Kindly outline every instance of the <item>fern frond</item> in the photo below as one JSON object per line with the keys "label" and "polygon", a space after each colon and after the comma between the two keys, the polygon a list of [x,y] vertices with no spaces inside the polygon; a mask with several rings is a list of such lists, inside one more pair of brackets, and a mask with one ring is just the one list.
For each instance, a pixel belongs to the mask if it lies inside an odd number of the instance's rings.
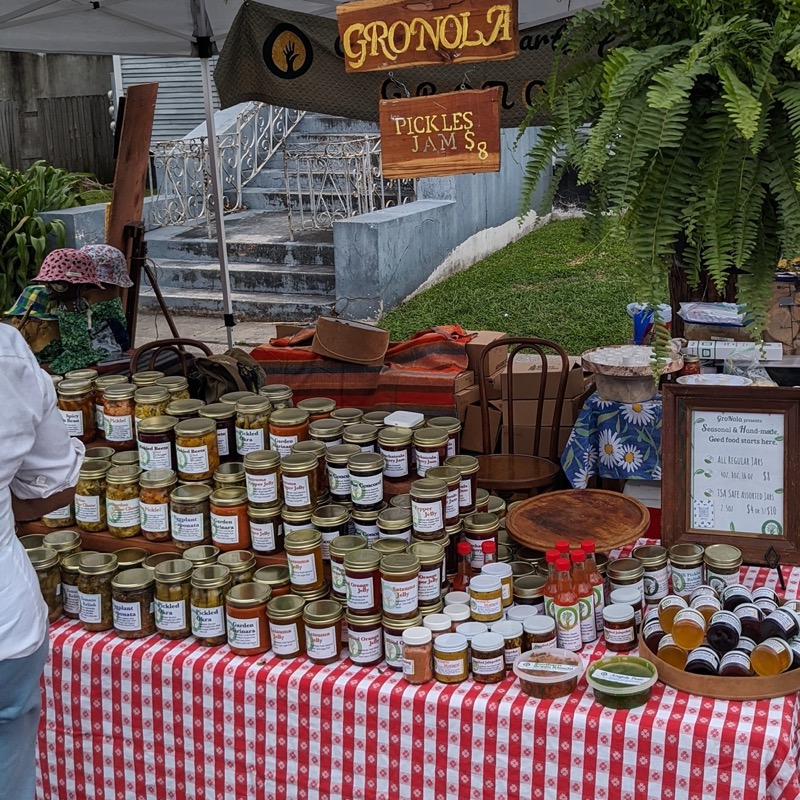
{"label": "fern frond", "polygon": [[[782,89],[777,92],[777,96],[781,103],[787,116],[790,130],[794,145],[795,170],[800,174],[800,82],[794,82],[785,85]],[[796,185],[800,190],[800,178]]]}
{"label": "fern frond", "polygon": [[774,199],[779,228],[779,233],[785,248],[784,256],[788,258],[800,257],[800,193],[797,187],[797,173],[793,160],[794,152],[793,143],[785,127],[776,123],[770,144],[765,150],[768,161],[767,168],[770,193]]}
{"label": "fern frond", "polygon": [[546,126],[540,130],[538,142],[526,153],[519,212],[520,218],[527,214],[530,208],[531,198],[546,170],[551,167],[557,148],[560,143],[560,133],[554,126]]}
{"label": "fern frond", "polygon": [[743,137],[748,140],[755,136],[762,109],[761,102],[739,78],[728,62],[722,62],[717,65],[717,71],[722,84],[722,95],[726,109]]}
{"label": "fern frond", "polygon": [[785,61],[796,70],[800,70],[800,43],[792,48],[786,53],[785,57]]}

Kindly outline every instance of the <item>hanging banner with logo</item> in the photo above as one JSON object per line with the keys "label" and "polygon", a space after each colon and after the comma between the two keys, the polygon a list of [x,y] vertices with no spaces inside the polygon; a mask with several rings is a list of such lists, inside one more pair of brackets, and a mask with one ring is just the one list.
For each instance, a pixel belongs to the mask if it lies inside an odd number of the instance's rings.
{"label": "hanging banner with logo", "polygon": [[450,63],[463,63],[510,59],[518,54],[517,0],[429,0],[425,4],[415,0],[360,0],[337,6],[338,28],[346,72],[376,71],[421,65],[441,66]]}
{"label": "hanging banner with logo", "polygon": [[[462,88],[477,89],[498,88],[500,96],[501,127],[517,127],[526,115],[528,105],[549,76],[555,46],[567,21],[562,20],[520,31],[517,38],[519,56],[508,61],[399,69],[393,81],[388,72],[346,72],[336,21],[312,15],[276,9],[256,2],[243,3],[232,25],[215,70],[215,79],[223,108],[253,100],[284,107],[378,122],[378,101],[406,97],[406,88],[411,96],[422,97],[456,91]],[[610,40],[600,48],[600,53],[610,44]]]}

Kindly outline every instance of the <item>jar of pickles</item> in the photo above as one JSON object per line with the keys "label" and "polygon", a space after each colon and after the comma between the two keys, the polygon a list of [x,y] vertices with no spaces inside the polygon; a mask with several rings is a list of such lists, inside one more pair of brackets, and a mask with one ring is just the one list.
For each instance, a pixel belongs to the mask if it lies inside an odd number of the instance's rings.
{"label": "jar of pickles", "polygon": [[180,422],[175,428],[176,442],[177,470],[179,478],[184,481],[205,481],[211,478],[219,465],[219,457],[215,421],[207,419],[191,419]]}
{"label": "jar of pickles", "polygon": [[219,489],[212,492],[209,499],[210,510],[211,539],[213,544],[223,551],[234,551],[251,547],[250,529],[249,525],[247,491],[242,487],[227,489]]}
{"label": "jar of pickles", "polygon": [[248,550],[237,550],[233,551],[222,552],[218,557],[217,563],[223,565],[229,569],[232,587],[253,581],[256,569],[256,561],[254,555]]}
{"label": "jar of pickles", "polygon": [[236,403],[236,437],[237,451],[240,456],[257,451],[261,451],[267,448],[268,434],[268,423],[270,416],[270,403],[266,398],[257,396],[243,398]]}
{"label": "jar of pickles", "polygon": [[343,614],[341,605],[333,600],[319,600],[308,603],[304,608],[303,615],[306,643],[306,654],[313,663],[321,665],[327,665],[339,660],[342,638],[342,622]]}
{"label": "jar of pickles", "polygon": [[96,434],[95,426],[94,393],[91,381],[85,380],[62,380],[57,387],[57,406],[70,436],[79,439],[85,443],[93,441]]}
{"label": "jar of pickles", "polygon": [[93,633],[113,629],[112,595],[111,584],[113,577],[117,570],[117,557],[112,553],[82,553],[79,562],[78,592],[79,596],[79,617],[85,629]]}
{"label": "jar of pickles", "polygon": [[220,553],[220,549],[213,545],[199,545],[187,549],[181,554],[181,558],[190,562],[195,569],[201,566],[209,566],[217,563]]}
{"label": "jar of pickles", "polygon": [[279,658],[285,659],[292,658],[302,655],[305,651],[306,640],[303,613],[305,601],[296,595],[289,594],[278,597],[274,597],[267,603],[267,613],[269,630],[273,653]]}
{"label": "jar of pickles", "polygon": [[259,555],[271,555],[283,550],[283,541],[284,537],[280,506],[264,507],[249,505],[248,510],[248,516],[250,524],[251,544],[255,553]]}
{"label": "jar of pickles", "polygon": [[378,428],[373,425],[362,423],[347,426],[343,433],[343,439],[345,443],[357,445],[362,453],[375,453],[378,439]]}
{"label": "jar of pickles", "polygon": [[281,478],[285,505],[290,509],[297,511],[312,510],[317,504],[318,497],[316,479],[317,457],[310,453],[291,453],[282,457],[281,462]]}
{"label": "jar of pickles", "polygon": [[140,466],[143,471],[158,469],[175,469],[175,427],[178,422],[177,418],[164,415],[143,419],[139,423],[137,430],[138,453]]}
{"label": "jar of pickles", "polygon": [[106,515],[106,475],[110,467],[109,462],[97,460],[84,460],[79,473],[79,477],[75,492],[74,501],[76,525],[80,530],[88,532],[97,532],[105,530],[107,526]]}
{"label": "jar of pickles", "polygon": [[112,604],[113,626],[118,636],[123,639],[139,639],[154,633],[156,629],[154,610],[154,576],[148,569],[138,568],[117,573],[112,580]]}
{"label": "jar of pickles", "polygon": [[381,429],[378,434],[378,451],[385,459],[384,478],[391,482],[398,482],[407,480],[414,468],[414,458],[412,441],[413,433],[410,429],[401,427],[389,426]]}
{"label": "jar of pickles", "polygon": [[230,404],[222,403],[214,403],[201,407],[198,412],[200,417],[213,420],[216,427],[219,458],[221,463],[228,463],[234,461],[238,458],[236,433],[236,407]]}
{"label": "jar of pickles", "polygon": [[307,529],[286,534],[284,541],[292,586],[304,589],[316,589],[323,585],[324,579],[322,556],[322,535],[314,529]]}
{"label": "jar of pickles", "polygon": [[175,400],[186,400],[190,399],[188,387],[188,379],[183,376],[167,376],[156,380],[155,385],[161,387],[166,388],[169,393],[170,401]]}
{"label": "jar of pickles", "polygon": [[447,490],[445,508],[445,528],[458,524],[460,518],[459,503],[461,474],[457,468],[445,465],[443,466],[430,468],[427,474],[427,478],[444,480],[447,485]]}
{"label": "jar of pickles", "polygon": [[40,546],[49,548],[56,551],[61,559],[69,555],[80,551],[82,543],[79,532],[68,530],[63,530],[46,534],[43,538]]}
{"label": "jar of pickles", "polygon": [[177,479],[176,473],[170,469],[156,469],[142,474],[139,479],[139,504],[142,536],[149,541],[162,542],[170,540],[170,496],[176,487]]}
{"label": "jar of pickles", "polygon": [[381,507],[383,503],[383,478],[384,458],[379,454],[372,452],[363,452],[352,455],[348,460],[348,467],[350,478],[351,501],[354,508],[363,511],[370,511]]}
{"label": "jar of pickles", "polygon": [[163,562],[157,565],[154,572],[155,582],[154,600],[156,627],[160,635],[166,639],[175,640],[187,638],[191,633],[190,601],[191,597],[191,578],[194,567],[190,561],[178,558]]}
{"label": "jar of pickles", "polygon": [[431,427],[444,429],[448,435],[448,439],[446,456],[449,457],[457,456],[460,452],[460,444],[462,425],[459,419],[455,417],[443,416],[438,417],[434,417],[428,420],[428,426]]}
{"label": "jar of pickles", "polygon": [[349,458],[361,452],[357,445],[345,444],[329,447],[326,454],[326,462],[329,490],[333,502],[351,502],[350,474],[348,467]]}
{"label": "jar of pickles", "polygon": [[414,431],[413,438],[417,472],[421,478],[426,477],[428,468],[444,465],[445,461],[448,456],[447,448],[449,439],[448,432],[441,428],[422,428]]}
{"label": "jar of pickles", "polygon": [[289,408],[276,411],[269,418],[269,449],[279,452],[282,457],[290,454],[294,445],[309,438],[309,413],[300,409]]}
{"label": "jar of pickles", "polygon": [[172,400],[168,405],[166,411],[166,415],[175,417],[182,421],[196,419],[199,415],[200,410],[206,406],[204,402],[198,399],[190,399],[188,400]]}
{"label": "jar of pickles", "polygon": [[109,533],[118,538],[127,538],[138,535],[141,530],[139,492],[139,478],[141,471],[138,466],[116,466],[109,469],[106,475],[107,488],[106,503],[106,514]]}
{"label": "jar of pickles", "polygon": [[295,407],[309,413],[309,423],[312,424],[317,421],[329,419],[331,413],[336,409],[336,402],[329,398],[307,398],[297,403]]}
{"label": "jar of pickles", "polygon": [[327,418],[318,418],[314,419],[313,413],[310,417],[309,430],[309,440],[322,442],[325,445],[326,449],[343,443],[343,433],[344,427],[341,422]]}
{"label": "jar of pickles", "polygon": [[205,485],[187,485],[180,486],[173,491],[170,497],[171,509],[170,517],[172,538],[177,548],[185,550],[194,546],[211,542],[210,503],[211,488]]}
{"label": "jar of pickles", "polygon": [[217,646],[225,643],[227,639],[227,631],[224,600],[230,585],[230,573],[227,567],[215,564],[195,568],[191,578],[191,610],[192,632],[200,646]]}
{"label": "jar of pickles", "polygon": [[413,481],[410,488],[411,502],[413,535],[419,539],[434,540],[441,539],[445,534],[447,484],[442,480],[434,478]]}
{"label": "jar of pickles", "polygon": [[97,431],[102,433],[104,429],[103,394],[105,388],[114,385],[127,384],[128,380],[125,376],[119,375],[98,376],[94,381],[94,387],[93,396],[95,419],[95,426]]}
{"label": "jar of pickles", "polygon": [[135,430],[134,426],[135,408],[134,396],[136,388],[129,384],[115,384],[104,389],[103,396],[104,434],[107,441],[114,442],[124,448],[132,448],[135,444]]}
{"label": "jar of pickles", "polygon": [[319,506],[312,512],[311,523],[320,533],[322,537],[322,551],[323,561],[330,561],[330,543],[337,538],[348,534],[350,520],[350,512],[345,506],[338,504],[331,504],[323,506]]}
{"label": "jar of pickles", "polygon": [[267,616],[267,606],[271,593],[269,588],[253,583],[244,583],[231,587],[226,598],[226,615],[228,644],[233,653],[244,656],[259,655],[270,649],[270,640]]}
{"label": "jar of pickles", "polygon": [[269,400],[272,408],[275,410],[289,409],[293,408],[293,392],[290,386],[283,384],[269,384],[260,388],[259,394]]}
{"label": "jar of pickles", "polygon": [[136,390],[134,395],[135,409],[135,425],[138,426],[142,420],[166,415],[166,409],[170,401],[170,395],[168,389],[155,385]]}
{"label": "jar of pickles", "polygon": [[62,616],[64,608],[58,552],[49,547],[43,546],[26,551],[36,573],[41,593],[48,609],[48,621],[53,622]]}

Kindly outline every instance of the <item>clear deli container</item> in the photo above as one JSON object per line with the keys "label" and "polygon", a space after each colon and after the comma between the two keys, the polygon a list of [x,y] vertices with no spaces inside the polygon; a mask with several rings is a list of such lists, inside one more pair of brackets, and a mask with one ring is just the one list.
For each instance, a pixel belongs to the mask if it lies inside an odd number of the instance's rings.
{"label": "clear deli container", "polygon": [[587,681],[593,690],[597,702],[606,707],[616,709],[630,709],[646,704],[650,698],[652,689],[658,678],[656,667],[647,660],[634,656],[610,656],[601,659],[590,665],[586,672]]}
{"label": "clear deli container", "polygon": [[568,695],[574,691],[583,672],[583,662],[578,654],[558,647],[544,650],[530,650],[522,653],[515,661],[513,667],[514,673],[519,677],[521,690],[529,696],[538,699],[555,699]]}

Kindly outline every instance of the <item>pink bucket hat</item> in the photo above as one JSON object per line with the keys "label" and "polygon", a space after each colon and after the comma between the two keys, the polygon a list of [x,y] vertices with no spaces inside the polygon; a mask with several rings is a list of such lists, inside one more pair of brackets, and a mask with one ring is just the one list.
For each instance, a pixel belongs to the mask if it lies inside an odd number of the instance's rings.
{"label": "pink bucket hat", "polygon": [[93,244],[82,247],[80,252],[89,256],[94,263],[98,279],[104,284],[109,284],[128,289],[134,285],[127,273],[127,264],[125,256],[118,248],[105,244]]}
{"label": "pink bucket hat", "polygon": [[65,282],[75,284],[92,284],[100,286],[94,263],[89,256],[77,250],[65,248],[52,251],[44,260],[35,280],[48,283]]}

